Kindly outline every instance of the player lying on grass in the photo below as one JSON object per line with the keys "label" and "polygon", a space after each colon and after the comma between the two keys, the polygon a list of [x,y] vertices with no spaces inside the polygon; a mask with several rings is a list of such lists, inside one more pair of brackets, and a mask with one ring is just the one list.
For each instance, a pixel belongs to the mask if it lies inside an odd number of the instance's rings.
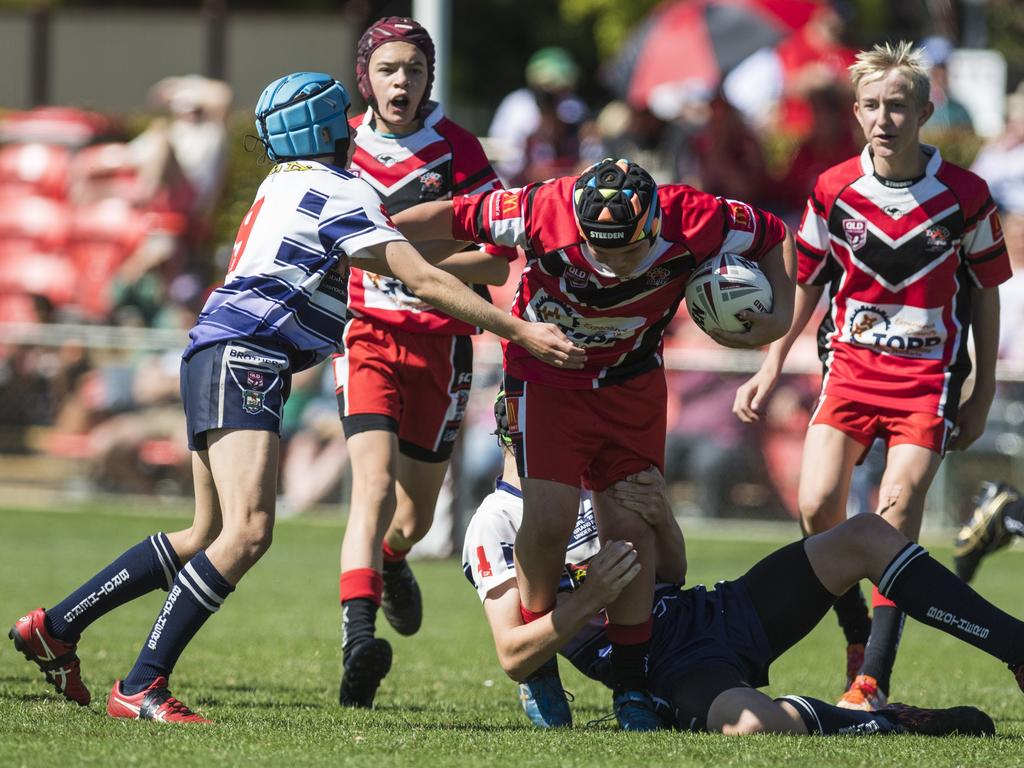
{"label": "player lying on grass", "polygon": [[[988,603],[944,567],[877,515],[860,515],[826,532],[786,546],[761,560],[738,580],[720,582],[712,592],[700,586],[682,590],[678,584],[659,583],[652,611],[653,633],[648,663],[650,692],[665,723],[679,728],[737,734],[769,732],[801,734],[900,733],[983,735],[995,732],[990,718],[976,708],[924,709],[894,703],[873,712],[844,709],[803,695],[773,699],[755,689],[768,683],[769,665],[815,627],[841,593],[860,578],[868,578],[911,616],[975,646],[1008,664],[1024,690],[1024,624]],[[512,452],[506,447],[505,473],[469,523],[464,546],[464,571],[480,595],[502,668],[520,685],[520,698],[534,724],[550,727],[572,724],[553,658],[558,651],[586,676],[609,685],[608,642],[602,611],[638,573],[637,556],[629,542],[612,541],[599,548],[591,507],[584,503],[568,550],[556,608],[542,619],[524,625],[518,611],[518,588],[512,550],[522,517],[522,503]],[[659,543],[659,573],[662,558],[674,558],[685,566],[684,540],[671,512],[660,473],[648,469],[612,487],[621,505],[640,514],[654,529]],[[777,599],[780,587],[786,590],[787,600]]]}
{"label": "player lying on grass", "polygon": [[186,645],[270,546],[274,519],[281,413],[289,392],[292,373],[306,369],[338,351],[347,311],[344,279],[350,261],[398,277],[426,301],[463,320],[514,339],[548,362],[567,368],[582,366],[583,354],[554,327],[517,320],[483,300],[459,280],[427,263],[393,226],[375,191],[364,181],[344,170],[349,158],[348,96],[342,85],[326,74],[301,72],[278,79],[265,89],[256,107],[256,130],[274,164],[241,225],[224,285],[211,295],[190,335],[180,374],[195,484],[196,512],[191,528],[168,535],[157,533],[124,553],[50,610],[38,609],[19,619],[9,634],[18,650],[42,669],[50,683],[69,700],[86,706],[92,697],[81,679],[76,643],[88,625],[117,606],[162,587],[169,592],[131,672],[113,685],[106,711],[113,717],[177,722],[208,722],[170,695],[167,680]]}

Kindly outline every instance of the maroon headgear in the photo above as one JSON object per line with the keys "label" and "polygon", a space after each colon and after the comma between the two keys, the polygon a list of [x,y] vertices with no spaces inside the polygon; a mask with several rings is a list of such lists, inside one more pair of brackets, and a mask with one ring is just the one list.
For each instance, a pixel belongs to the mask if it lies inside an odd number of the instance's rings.
{"label": "maroon headgear", "polygon": [[422,51],[427,61],[427,86],[417,111],[422,112],[424,105],[429,97],[434,79],[435,61],[435,48],[429,33],[416,21],[407,17],[390,16],[378,20],[365,31],[357,44],[356,65],[357,87],[364,100],[372,106],[376,107],[369,78],[369,61],[373,52],[382,45],[397,41],[410,43]]}

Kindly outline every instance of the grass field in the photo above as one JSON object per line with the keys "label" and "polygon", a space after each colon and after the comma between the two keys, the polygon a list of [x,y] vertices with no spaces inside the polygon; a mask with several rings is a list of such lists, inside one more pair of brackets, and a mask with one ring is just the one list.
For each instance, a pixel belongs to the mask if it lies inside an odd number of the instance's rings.
{"label": "grass field", "polygon": [[[1024,766],[1024,700],[1004,666],[936,631],[908,622],[894,680],[899,700],[941,706],[970,702],[989,711],[1000,735],[993,739],[726,737],[674,733],[622,734],[607,724],[585,727],[611,710],[608,693],[563,665],[563,682],[575,695],[576,730],[554,733],[533,731],[518,708],[514,687],[498,667],[477,598],[454,561],[415,564],[424,592],[426,620],[415,638],[400,638],[386,627],[380,631],[394,643],[395,663],[372,712],[343,711],[336,705],[340,654],[336,564],[341,525],[301,520],[280,522],[271,551],[185,652],[173,679],[173,690],[188,704],[216,721],[214,726],[186,728],[109,720],[103,711],[111,681],[128,671],[157,611],[163,593],[154,593],[104,617],[90,628],[79,649],[95,702],[87,709],[64,703],[5,639],[0,658],[0,765],[424,766],[766,766],[798,764],[812,766]],[[27,609],[54,603],[115,555],[157,529],[178,529],[185,521],[142,511],[132,514],[0,511],[0,620],[5,628]],[[773,668],[772,694],[800,693],[832,700],[839,692],[842,656],[840,633],[830,615],[813,634]],[[703,532],[689,539],[691,584],[735,577],[782,541],[715,537]],[[1024,547],[997,555],[983,567],[976,586],[993,601],[1019,615],[1024,614]],[[948,563],[949,550],[935,545],[934,553]]]}

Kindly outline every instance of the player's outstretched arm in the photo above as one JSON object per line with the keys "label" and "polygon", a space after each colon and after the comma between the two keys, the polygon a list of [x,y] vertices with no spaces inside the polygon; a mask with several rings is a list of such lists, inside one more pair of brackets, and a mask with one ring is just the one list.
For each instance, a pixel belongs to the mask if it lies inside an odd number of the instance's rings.
{"label": "player's outstretched arm", "polygon": [[972,312],[971,325],[975,356],[974,365],[975,369],[974,384],[970,395],[959,409],[955,431],[948,447],[952,450],[965,450],[983,434],[995,393],[995,371],[998,350],[1000,303],[998,286],[986,288],[972,288]]}
{"label": "player's outstretched arm", "polygon": [[738,388],[733,405],[733,412],[743,422],[752,423],[759,420],[767,397],[775,387],[784,362],[793,344],[802,331],[813,314],[823,292],[823,286],[798,284],[796,288],[792,323],[788,332],[769,346],[766,356],[759,369],[753,376]]}
{"label": "player's outstretched arm", "polygon": [[674,514],[668,496],[664,478],[657,467],[652,466],[612,485],[611,490],[612,497],[623,507],[637,513],[656,531],[656,573],[659,580],[680,584],[685,582],[687,563],[684,536]]}
{"label": "player's outstretched arm", "polygon": [[559,595],[558,605],[550,613],[528,624],[523,624],[520,612],[520,593],[514,578],[488,592],[483,604],[501,666],[513,680],[522,681],[553,656],[593,618],[595,614],[615,599],[640,571],[636,552],[628,542],[613,541],[606,543],[590,561],[583,585],[575,592]]}
{"label": "player's outstretched arm", "polygon": [[467,283],[499,286],[504,284],[508,278],[510,271],[508,259],[503,256],[491,254],[482,249],[474,249],[455,253],[435,263],[437,267]]}
{"label": "player's outstretched arm", "polygon": [[784,337],[792,326],[794,307],[794,291],[796,276],[796,263],[794,243],[791,234],[787,228],[785,237],[759,260],[758,264],[772,286],[772,312],[762,313],[747,310],[737,313],[737,318],[751,324],[750,330],[740,333],[715,330],[710,334],[719,343],[727,347],[749,349],[762,347]]}
{"label": "player's outstretched arm", "polygon": [[397,214],[392,217],[393,222],[407,239],[414,242],[437,240],[453,240],[453,201],[445,200],[422,203],[411,207]]}
{"label": "player's outstretched arm", "polygon": [[395,240],[367,248],[373,259],[366,259],[368,270],[390,274],[400,279],[421,299],[455,318],[490,331],[521,346],[540,360],[559,368],[578,369],[584,367],[585,351],[571,343],[554,324],[527,322],[512,316],[488,303],[455,277],[427,263],[413,246],[406,241]]}

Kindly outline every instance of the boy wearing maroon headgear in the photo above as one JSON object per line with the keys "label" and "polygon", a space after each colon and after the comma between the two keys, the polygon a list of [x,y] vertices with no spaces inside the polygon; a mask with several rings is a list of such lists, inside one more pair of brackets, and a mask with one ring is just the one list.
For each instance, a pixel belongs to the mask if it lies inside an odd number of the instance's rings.
{"label": "boy wearing maroon headgear", "polygon": [[[346,706],[371,707],[377,687],[391,666],[391,649],[386,640],[374,636],[378,607],[398,633],[409,636],[418,630],[423,616],[419,589],[405,557],[429,529],[440,488],[463,417],[472,381],[472,335],[480,331],[425,304],[398,279],[352,268],[347,289],[352,317],[344,331],[345,353],[333,358],[339,407],[348,443],[353,479],[349,517],[341,552],[340,600],[342,605],[344,670],[339,702]],[[350,121],[356,145],[352,165],[379,194],[392,215],[419,202],[496,189],[500,184],[476,138],[444,116],[441,105],[428,100],[434,75],[434,47],[428,32],[413,19],[387,16],[368,28],[357,45],[356,72],[359,90],[370,109]],[[445,269],[468,282],[501,284],[507,277],[513,249],[459,253],[445,261]]]}

